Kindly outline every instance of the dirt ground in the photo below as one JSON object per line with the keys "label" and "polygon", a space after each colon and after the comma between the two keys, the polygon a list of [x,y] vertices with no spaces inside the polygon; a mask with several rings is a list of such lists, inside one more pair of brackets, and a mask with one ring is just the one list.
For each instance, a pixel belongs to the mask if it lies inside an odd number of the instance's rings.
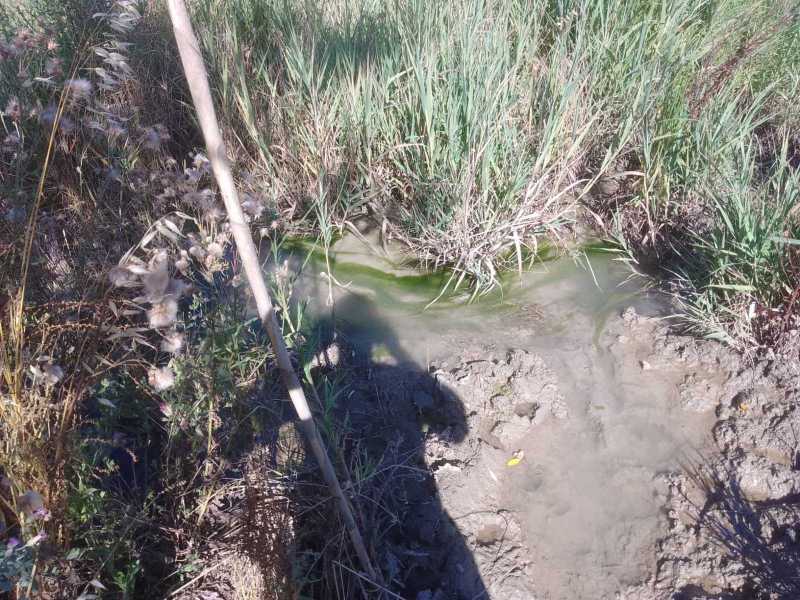
{"label": "dirt ground", "polygon": [[[640,316],[630,308],[609,323],[599,342],[600,355],[611,364],[617,404],[598,377],[579,402],[574,402],[575,380],[561,380],[543,353],[480,347],[467,350],[450,363],[432,367],[438,389],[463,402],[468,432],[455,444],[448,429],[425,436],[425,460],[435,479],[443,508],[454,520],[473,557],[482,581],[484,598],[595,598],[649,599],[796,598],[800,589],[797,504],[800,499],[800,473],[797,469],[797,411],[798,365],[790,362],[744,365],[741,357],[718,344],[675,335],[661,319]],[[446,585],[418,598],[475,598]],[[509,462],[522,451],[522,460]],[[578,370],[592,366],[572,364]]]}

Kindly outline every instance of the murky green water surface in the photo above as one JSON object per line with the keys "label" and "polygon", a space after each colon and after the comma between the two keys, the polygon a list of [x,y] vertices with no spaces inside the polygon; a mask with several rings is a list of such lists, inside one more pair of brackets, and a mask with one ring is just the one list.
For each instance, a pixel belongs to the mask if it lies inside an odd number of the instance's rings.
{"label": "murky green water surface", "polygon": [[522,332],[534,328],[543,337],[557,336],[573,327],[576,316],[580,314],[583,328],[589,322],[595,339],[602,330],[607,319],[629,305],[635,305],[641,312],[652,313],[662,310],[664,305],[642,293],[641,282],[631,278],[631,270],[615,259],[613,254],[598,247],[590,247],[575,256],[550,257],[546,254],[535,259],[523,273],[505,274],[500,288],[474,299],[466,286],[439,297],[450,275],[443,272],[423,274],[386,257],[375,240],[365,242],[349,234],[328,253],[331,271],[338,285],[319,275],[327,269],[324,253],[317,247],[306,265],[300,292],[311,299],[311,314],[322,320],[329,318],[328,295],[332,291],[336,324],[344,330],[350,343],[382,346],[399,361],[412,360],[420,365],[447,358],[455,338],[484,338],[487,343],[498,343],[497,334],[504,334],[509,342],[515,341]]}

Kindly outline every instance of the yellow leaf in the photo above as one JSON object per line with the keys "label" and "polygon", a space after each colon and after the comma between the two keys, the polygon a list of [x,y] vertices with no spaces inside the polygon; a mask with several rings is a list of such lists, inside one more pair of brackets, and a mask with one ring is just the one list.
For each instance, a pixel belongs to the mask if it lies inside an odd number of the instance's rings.
{"label": "yellow leaf", "polygon": [[512,453],[512,458],[509,459],[506,464],[509,467],[515,466],[519,464],[523,460],[524,456],[524,452],[520,449]]}

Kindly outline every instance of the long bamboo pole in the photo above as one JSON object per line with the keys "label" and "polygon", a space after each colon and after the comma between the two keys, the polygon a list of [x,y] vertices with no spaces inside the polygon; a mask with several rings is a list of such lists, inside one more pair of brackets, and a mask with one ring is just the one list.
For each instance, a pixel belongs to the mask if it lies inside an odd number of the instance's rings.
{"label": "long bamboo pole", "polygon": [[372,580],[377,582],[377,574],[371,562],[348,500],[343,492],[312,415],[303,389],[291,363],[257,256],[257,252],[239,200],[215,112],[206,69],[184,0],[166,0],[179,52],[205,142],[209,159],[227,211],[231,229],[249,285],[256,302],[258,314],[269,336],[283,380],[300,421],[300,426],[306,436],[331,493],[335,498],[354,547],[363,569]]}

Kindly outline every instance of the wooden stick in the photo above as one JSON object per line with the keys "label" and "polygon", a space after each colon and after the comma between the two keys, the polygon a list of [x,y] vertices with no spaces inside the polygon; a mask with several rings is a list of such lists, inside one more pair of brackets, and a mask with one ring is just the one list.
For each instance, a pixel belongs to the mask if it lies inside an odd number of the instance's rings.
{"label": "wooden stick", "polygon": [[205,142],[209,159],[227,211],[231,229],[249,285],[256,302],[258,314],[269,336],[283,380],[300,421],[300,426],[305,434],[331,493],[336,499],[350,537],[363,569],[373,581],[379,580],[371,562],[348,500],[342,490],[315,423],[302,387],[292,365],[263,275],[249,227],[245,220],[234,182],[214,108],[206,69],[184,0],[166,0],[179,52]]}

